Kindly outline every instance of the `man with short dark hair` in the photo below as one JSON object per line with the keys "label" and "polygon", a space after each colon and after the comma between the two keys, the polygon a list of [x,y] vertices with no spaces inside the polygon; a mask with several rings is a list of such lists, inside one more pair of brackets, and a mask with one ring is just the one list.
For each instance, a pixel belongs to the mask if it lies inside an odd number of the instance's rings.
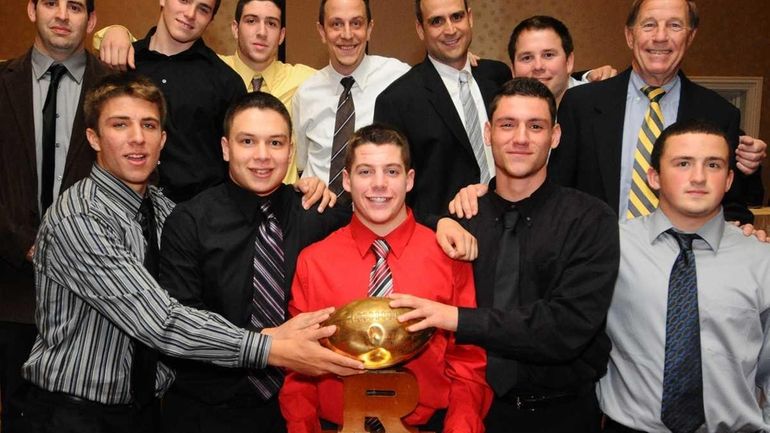
{"label": "man with short dark hair", "polygon": [[[279,99],[291,114],[291,103],[294,95],[301,84],[317,71],[303,64],[288,64],[278,60],[278,48],[284,41],[286,30],[283,14],[285,0],[237,0],[234,20],[230,26],[237,45],[234,55],[220,55],[220,58],[240,75],[249,91],[260,91],[270,93]],[[298,176],[295,159],[297,153],[293,151],[290,165],[283,183],[292,184],[297,180]]]}
{"label": "man with short dark hair", "polygon": [[486,107],[501,85],[511,78],[510,67],[500,62],[489,60],[480,60],[477,67],[471,67],[467,53],[472,39],[473,13],[464,0],[415,0],[416,32],[424,43],[427,53],[426,59],[397,80],[377,97],[374,120],[396,127],[409,139],[416,175],[414,189],[409,193],[408,202],[417,215],[442,214],[450,200],[461,187],[474,183],[485,183],[495,175],[491,151],[484,144],[481,131],[488,118]]}
{"label": "man with short dark hair", "polygon": [[[288,310],[293,314],[330,306],[340,307],[354,300],[371,296],[384,296],[391,292],[409,293],[465,307],[476,306],[470,264],[453,260],[443,254],[430,229],[417,223],[405,203],[406,193],[413,187],[414,171],[411,167],[409,147],[404,137],[396,131],[374,123],[357,131],[350,139],[345,160],[344,186],[352,198],[354,213],[351,222],[325,239],[304,249],[298,259]],[[402,418],[405,424],[433,431],[484,432],[482,420],[492,395],[483,378],[485,356],[480,347],[457,345],[449,332],[437,331],[423,351],[402,366],[414,374],[420,387],[416,409]],[[340,379],[331,375],[315,379],[296,373],[289,373],[280,394],[281,408],[290,433],[318,432],[326,421],[340,426],[343,420],[343,393]],[[345,429],[355,430],[365,427],[345,425]]]}
{"label": "man with short dark hair", "polygon": [[425,319],[408,328],[413,331],[433,326],[455,332],[457,343],[479,345],[487,350],[488,360],[486,378],[496,394],[484,423],[487,432],[595,432],[599,430],[599,415],[594,383],[605,373],[610,346],[604,325],[618,266],[618,231],[616,217],[606,204],[584,193],[560,186],[547,179],[546,164],[550,151],[558,146],[560,130],[556,120],[556,102],[549,88],[533,78],[515,78],[504,85],[490,106],[491,118],[485,129],[486,142],[491,143],[497,173],[489,193],[479,199],[478,215],[462,223],[478,239],[479,257],[473,264],[478,308],[457,307],[416,297],[396,294],[390,306],[416,308],[398,320]]}
{"label": "man with short dark hair", "polygon": [[[228,179],[224,184],[208,189],[189,201],[178,205],[169,216],[163,232],[159,284],[183,304],[220,314],[236,326],[258,330],[283,323],[296,261],[301,249],[349,222],[350,210],[327,209],[322,215],[316,209],[306,210],[300,193],[282,183],[294,152],[291,123],[287,110],[276,97],[262,92],[253,92],[236,99],[225,116],[225,135],[221,141],[224,158],[228,163]],[[227,369],[198,361],[173,359],[169,361],[176,372],[176,380],[164,398],[163,423],[165,432],[204,433],[213,431],[242,432],[280,432],[286,429],[278,404],[277,391],[283,380],[283,373],[277,369],[267,369],[260,372],[242,369]],[[260,276],[271,276],[272,283],[267,288]]]}
{"label": "man with short dark hair", "polygon": [[90,174],[63,193],[44,218],[36,243],[34,261],[36,284],[36,321],[39,333],[22,373],[32,386],[24,415],[33,432],[143,433],[156,431],[158,401],[173,380],[173,372],[157,359],[157,353],[205,361],[229,368],[263,369],[268,365],[297,369],[310,374],[352,374],[364,367],[359,363],[320,347],[316,340],[334,332],[333,327],[317,328],[317,324],[328,316],[330,309],[254,332],[235,327],[219,315],[182,306],[157,284],[159,237],[165,220],[174,205],[156,188],[147,184],[167,138],[162,126],[166,118],[166,105],[161,90],[145,77],[123,74],[106,77],[87,94],[84,109],[89,143],[98,155]]}
{"label": "man with short dark hair", "polygon": [[81,103],[84,94],[104,71],[98,60],[84,49],[84,41],[95,25],[94,0],[45,1],[31,0],[26,3],[28,16],[35,28],[35,38],[32,48],[22,56],[0,63],[0,240],[0,375],[0,391],[2,411],[1,432],[17,432],[22,409],[24,393],[20,371],[21,366],[28,356],[36,334],[34,323],[34,285],[31,261],[34,240],[42,217],[61,192],[88,174],[95,155],[86,140]]}
{"label": "man with short dark hair", "polygon": [[749,432],[770,431],[770,405],[767,398],[770,391],[770,247],[742,234],[739,229],[725,222],[721,202],[733,179],[732,152],[722,128],[705,122],[686,120],[674,124],[664,130],[654,145],[647,175],[649,184],[658,192],[659,207],[650,215],[630,221],[620,227],[621,255],[619,273],[607,319],[607,332],[612,343],[609,366],[597,389],[600,405],[606,416],[604,432],[620,433],[644,431],[703,432]]}
{"label": "man with short dark hair", "polygon": [[320,0],[317,30],[328,52],[329,64],[311,77],[300,86],[292,103],[292,118],[296,126],[297,154],[297,165],[303,177],[315,176],[328,183],[330,189],[341,197],[344,204],[349,204],[349,199],[342,186],[342,174],[346,140],[358,129],[372,123],[374,112],[374,101],[383,89],[408,70],[409,66],[397,59],[367,54],[366,50],[374,24],[368,0]]}
{"label": "man with short dark hair", "polygon": [[[624,220],[651,213],[657,205],[657,199],[645,180],[652,144],[662,129],[676,121],[698,118],[710,120],[726,132],[732,149],[739,147],[739,110],[714,92],[690,81],[680,70],[681,63],[696,34],[699,20],[695,3],[687,0],[636,0],[633,5],[625,27],[626,41],[632,52],[632,66],[616,77],[590,86],[581,86],[568,90],[560,104],[559,117],[564,133],[562,144],[552,157],[548,170],[555,181],[587,192],[605,201],[618,213],[619,219]],[[725,217],[745,223],[753,221],[753,217],[746,206],[749,195],[743,188],[761,188],[759,175],[744,175],[753,171],[745,165],[759,166],[749,161],[739,164],[732,190],[725,196]],[[764,150],[764,142],[762,148],[755,156],[761,161]],[[739,149],[738,157],[746,155]]]}

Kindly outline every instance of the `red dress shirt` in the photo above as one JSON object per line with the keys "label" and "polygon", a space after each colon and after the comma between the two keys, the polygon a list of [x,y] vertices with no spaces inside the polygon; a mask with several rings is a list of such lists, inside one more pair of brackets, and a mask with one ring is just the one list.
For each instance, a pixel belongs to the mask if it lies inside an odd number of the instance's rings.
{"label": "red dress shirt", "polygon": [[[416,376],[420,391],[419,401],[415,410],[402,420],[409,425],[424,425],[436,410],[446,408],[444,432],[484,432],[483,420],[491,401],[492,393],[485,380],[486,354],[481,348],[471,345],[456,345],[454,334],[438,330],[423,352],[403,365]],[[325,239],[304,249],[299,257],[288,310],[293,315],[330,306],[340,307],[354,300],[366,297],[369,283],[369,274],[375,262],[375,257],[370,248],[377,235],[370,230],[354,215],[350,224],[335,232]],[[410,209],[405,221],[385,237],[391,249],[387,261],[393,276],[394,292],[407,293],[457,306],[476,307],[471,263],[455,261],[447,257],[439,247],[431,230],[416,223]],[[319,417],[337,424],[342,422],[343,392],[341,379],[331,375],[312,378],[290,371],[280,392],[280,405],[290,433],[320,433]]]}

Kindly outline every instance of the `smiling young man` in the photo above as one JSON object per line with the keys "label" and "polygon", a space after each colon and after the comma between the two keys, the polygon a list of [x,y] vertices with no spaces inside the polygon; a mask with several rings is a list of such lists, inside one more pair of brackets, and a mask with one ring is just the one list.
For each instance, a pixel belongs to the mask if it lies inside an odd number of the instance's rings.
{"label": "smiling young man", "polygon": [[342,185],[342,172],[344,163],[345,143],[355,130],[372,123],[374,112],[374,101],[381,91],[409,69],[408,65],[396,59],[366,54],[366,49],[374,24],[368,0],[321,0],[317,28],[319,35],[328,52],[329,64],[301,85],[292,102],[292,118],[296,126],[297,154],[297,166],[303,172],[302,177],[316,176],[326,182],[332,191],[343,196],[343,201],[348,201]]}
{"label": "smiling young man", "polygon": [[376,121],[393,126],[404,134],[409,142],[416,172],[415,185],[407,200],[418,216],[444,213],[450,200],[461,187],[473,183],[485,183],[495,174],[491,151],[483,143],[482,128],[488,117],[487,106],[502,84],[511,78],[510,67],[498,61],[480,60],[477,67],[471,67],[468,58],[468,50],[472,40],[473,13],[466,0],[415,0],[415,28],[427,51],[427,57],[391,85],[377,98],[374,117]]}
{"label": "smiling young man", "polygon": [[606,415],[605,432],[667,431],[682,432],[740,432],[770,431],[770,266],[770,247],[742,234],[739,229],[725,222],[721,202],[732,183],[731,152],[725,133],[717,126],[699,121],[676,122],[664,131],[654,145],[648,177],[650,184],[658,193],[660,205],[652,214],[620,225],[621,259],[619,273],[607,319],[607,331],[612,343],[609,366],[597,389],[602,410]]}
{"label": "smiling young man", "polygon": [[[443,254],[430,230],[416,222],[411,210],[405,204],[406,193],[412,188],[415,174],[411,166],[408,146],[401,133],[374,123],[357,131],[350,140],[345,162],[344,187],[350,193],[354,206],[354,216],[348,225],[302,251],[298,260],[288,311],[294,314],[330,306],[338,307],[368,296],[384,296],[391,292],[409,293],[454,305],[470,307],[476,306],[470,263],[454,261]],[[418,403],[415,410],[403,418],[404,423],[434,431],[483,432],[482,420],[492,395],[482,376],[486,358],[479,347],[455,344],[452,333],[438,331],[423,352],[403,365],[416,376],[419,387]],[[290,433],[318,432],[327,422],[339,425],[343,419],[343,396],[341,379],[330,375],[315,379],[290,372],[280,394],[281,409]],[[344,426],[355,431],[357,426]]]}
{"label": "smiling young man", "polygon": [[[287,110],[277,98],[267,93],[255,92],[239,97],[225,115],[225,135],[221,140],[223,155],[228,164],[228,180],[177,206],[169,217],[163,232],[159,281],[162,287],[183,304],[217,313],[237,326],[258,330],[283,323],[296,261],[301,249],[321,239],[350,221],[350,210],[328,209],[323,213],[304,209],[301,195],[290,186],[282,183],[294,152],[291,122]],[[213,431],[242,432],[285,432],[285,425],[278,406],[277,392],[284,375],[278,368],[256,372],[252,370],[231,370],[194,361],[177,361],[172,364],[176,372],[176,381],[164,398],[163,423],[165,432],[205,433]]]}
{"label": "smiling young man", "polygon": [[491,144],[497,174],[487,194],[479,199],[478,215],[462,224],[478,239],[479,255],[473,265],[478,308],[460,308],[412,296],[394,295],[392,306],[406,306],[416,308],[399,319],[425,318],[412,329],[434,326],[456,332],[457,343],[479,345],[488,351],[486,379],[496,393],[485,422],[486,432],[597,432],[600,414],[593,386],[606,370],[610,342],[603,330],[618,265],[618,231],[616,218],[607,205],[586,194],[556,185],[547,179],[546,166],[549,153],[558,146],[560,135],[554,96],[545,85],[533,78],[516,78],[505,84],[490,106],[491,119],[485,129],[486,141]]}
{"label": "smiling young man", "polygon": [[0,63],[0,239],[4,239],[0,246],[0,391],[2,411],[2,433],[17,432],[17,422],[21,420],[24,393],[20,372],[21,366],[28,356],[36,334],[34,323],[34,285],[31,261],[34,241],[43,215],[59,193],[87,175],[94,160],[94,153],[87,143],[80,104],[82,97],[104,71],[98,60],[84,49],[84,40],[97,23],[93,0],[69,0],[47,1],[32,0],[5,7],[25,7],[35,35],[31,48],[23,55]]}
{"label": "smiling young man", "polygon": [[330,313],[322,311],[279,326],[272,324],[260,333],[237,328],[217,314],[184,307],[158,285],[158,237],[173,204],[147,182],[167,141],[163,127],[167,107],[160,89],[147,78],[124,74],[106,77],[87,95],[84,106],[88,140],[98,156],[89,176],[66,190],[45,216],[36,243],[34,261],[36,276],[36,322],[39,333],[22,373],[32,385],[24,414],[32,432],[144,433],[157,431],[158,399],[173,381],[174,373],[157,359],[157,353],[209,362],[223,367],[261,369],[269,365],[293,368],[312,374],[330,371],[340,374],[354,373],[363,366],[320,347],[314,339],[329,335],[334,329],[312,327]]}
{"label": "smiling young man", "polygon": [[[237,0],[234,20],[230,26],[237,44],[235,53],[231,55],[220,55],[220,58],[240,75],[249,91],[263,91],[276,96],[287,108],[291,114],[291,103],[294,95],[301,84],[317,71],[303,64],[288,64],[278,60],[278,50],[285,38],[287,32],[281,15],[286,3],[282,0]],[[288,184],[294,183],[298,177],[294,152],[284,182]]]}

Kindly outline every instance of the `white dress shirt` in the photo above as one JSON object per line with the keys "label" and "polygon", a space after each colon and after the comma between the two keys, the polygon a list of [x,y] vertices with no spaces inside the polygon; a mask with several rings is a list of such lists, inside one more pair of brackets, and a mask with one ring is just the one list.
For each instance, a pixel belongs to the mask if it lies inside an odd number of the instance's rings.
{"label": "white dress shirt", "polygon": [[[739,228],[726,223],[721,212],[696,232],[701,238],[693,242],[698,289],[704,407],[706,423],[697,432],[745,432],[770,431],[770,405],[766,400],[761,407],[758,395],[770,392],[770,245],[759,242],[753,237],[745,237]],[[612,342],[608,371],[598,384],[597,393],[602,411],[614,420],[630,428],[651,432],[668,432],[660,418],[664,370],[667,303],[669,277],[680,248],[673,237],[664,232],[673,225],[659,208],[651,215],[634,219],[620,226],[621,258],[618,277],[607,319],[607,332]]]}
{"label": "white dress shirt", "polygon": [[[469,82],[471,94],[476,107],[480,127],[483,135],[484,127],[488,120],[486,107],[480,90],[478,84],[473,76],[469,61],[468,60],[462,70],[459,70],[440,62],[428,55],[428,58],[437,71],[454,104],[455,109],[463,123],[467,132],[468,129],[460,93],[459,81],[461,71],[467,71],[470,75],[471,79]],[[492,153],[491,146],[485,145],[484,147],[490,179],[495,176],[495,166]]]}
{"label": "white dress shirt", "polygon": [[[315,176],[328,183],[337,105],[344,86],[339,82],[344,76],[338,73],[332,66],[328,65],[313,75],[302,84],[294,96],[292,104],[292,118],[294,125],[297,156],[297,168],[303,172],[302,177]],[[355,110],[355,129],[370,125],[373,120],[375,100],[380,93],[394,81],[410,69],[409,65],[396,59],[378,56],[366,55],[360,64],[351,75],[356,80],[351,89]]]}

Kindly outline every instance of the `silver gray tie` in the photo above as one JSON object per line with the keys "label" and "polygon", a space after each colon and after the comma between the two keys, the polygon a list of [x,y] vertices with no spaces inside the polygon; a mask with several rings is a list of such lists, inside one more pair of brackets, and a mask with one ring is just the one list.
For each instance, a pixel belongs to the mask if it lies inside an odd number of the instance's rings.
{"label": "silver gray tie", "polygon": [[470,73],[467,71],[461,71],[459,81],[460,96],[464,112],[465,120],[465,128],[480,170],[480,182],[486,184],[490,181],[490,174],[487,162],[484,146],[485,146],[481,130],[477,109],[471,94],[470,83]]}

